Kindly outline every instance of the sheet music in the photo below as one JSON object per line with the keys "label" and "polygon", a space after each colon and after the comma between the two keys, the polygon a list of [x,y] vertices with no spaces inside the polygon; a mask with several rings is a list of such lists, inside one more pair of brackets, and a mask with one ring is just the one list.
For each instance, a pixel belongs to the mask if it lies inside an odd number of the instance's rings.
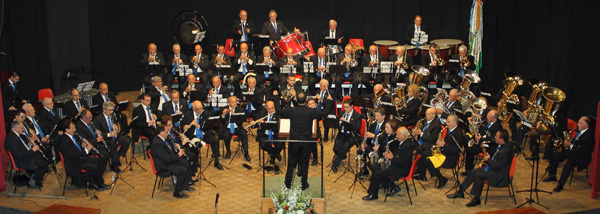
{"label": "sheet music", "polygon": [[290,130],[290,119],[286,118],[281,118],[279,122],[280,126],[279,133],[285,133],[289,134]]}
{"label": "sheet music", "polygon": [[366,66],[368,67],[363,67],[363,73],[367,73],[369,74],[373,73],[377,73],[378,67],[376,66],[372,67]]}
{"label": "sheet music", "polygon": [[281,68],[281,73],[288,74],[292,73],[294,74],[296,73],[295,68],[293,65],[283,65]]}
{"label": "sheet music", "polygon": [[181,76],[184,77],[191,73],[193,73],[193,71],[189,70],[189,65],[178,65],[177,69],[175,70],[177,71],[179,75],[177,76]]}
{"label": "sheet music", "polygon": [[383,61],[385,62],[381,62],[380,66],[381,70],[380,73],[392,73],[393,69],[393,63],[395,62]]}
{"label": "sheet music", "polygon": [[315,71],[314,66],[312,62],[303,62],[303,65],[305,69],[304,70],[305,73],[315,73]]}

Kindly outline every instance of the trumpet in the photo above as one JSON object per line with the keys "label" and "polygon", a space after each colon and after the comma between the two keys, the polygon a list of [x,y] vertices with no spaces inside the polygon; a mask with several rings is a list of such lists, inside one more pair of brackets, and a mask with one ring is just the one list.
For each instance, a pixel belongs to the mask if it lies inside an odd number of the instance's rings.
{"label": "trumpet", "polygon": [[460,66],[461,67],[469,67],[471,64],[471,62],[469,61],[467,56],[463,57],[461,57]]}
{"label": "trumpet", "polygon": [[88,144],[89,145],[92,145],[92,151],[94,151],[101,159],[102,157],[102,156],[98,149],[93,146],[93,144],[89,144],[91,143],[85,138],[84,138],[81,136],[76,132],[74,132],[74,135],[78,137],[82,140],[84,144],[82,144],[82,147],[86,148]]}
{"label": "trumpet", "polygon": [[437,66],[444,66],[446,62],[445,61],[445,60],[440,57],[439,53],[436,53],[435,57],[436,55],[436,59],[435,64]]}

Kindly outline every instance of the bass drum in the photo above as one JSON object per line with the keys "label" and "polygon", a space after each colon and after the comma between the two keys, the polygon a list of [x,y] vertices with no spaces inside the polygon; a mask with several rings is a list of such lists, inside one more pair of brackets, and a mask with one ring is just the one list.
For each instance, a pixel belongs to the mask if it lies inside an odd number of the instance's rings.
{"label": "bass drum", "polygon": [[305,45],[304,44],[304,40],[301,35],[300,35],[296,33],[292,33],[294,34],[289,34],[284,37],[272,46],[275,53],[278,57],[279,58],[285,57],[288,48],[292,48],[295,56],[304,56],[308,51]]}

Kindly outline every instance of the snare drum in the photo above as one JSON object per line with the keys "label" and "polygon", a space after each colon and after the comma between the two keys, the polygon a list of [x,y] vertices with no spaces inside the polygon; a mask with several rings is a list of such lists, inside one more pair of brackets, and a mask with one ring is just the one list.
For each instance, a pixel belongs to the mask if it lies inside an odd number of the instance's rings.
{"label": "snare drum", "polygon": [[449,55],[453,55],[458,54],[458,47],[464,43],[460,40],[456,39],[435,39],[437,40],[432,40],[431,43],[435,43],[439,45],[446,45],[450,47]]}
{"label": "snare drum", "polygon": [[304,46],[304,41],[301,35],[294,33],[293,34],[289,34],[284,37],[276,43],[273,45],[273,49],[276,55],[280,58],[285,57],[288,48],[292,48],[294,53],[294,55],[303,56],[308,52],[308,51],[305,45]]}
{"label": "snare drum", "polygon": [[[440,55],[440,57],[446,61],[448,61],[450,47],[446,45],[442,44],[438,44],[438,51]],[[419,46],[420,52],[421,50],[421,55],[424,55],[429,53],[429,45],[421,45],[423,46]]]}
{"label": "snare drum", "polygon": [[386,60],[390,56],[393,49],[388,49],[388,47],[393,46],[398,44],[398,42],[397,41],[387,40],[376,40],[378,41],[374,41],[374,44],[378,46],[379,50],[379,54],[383,55]]}

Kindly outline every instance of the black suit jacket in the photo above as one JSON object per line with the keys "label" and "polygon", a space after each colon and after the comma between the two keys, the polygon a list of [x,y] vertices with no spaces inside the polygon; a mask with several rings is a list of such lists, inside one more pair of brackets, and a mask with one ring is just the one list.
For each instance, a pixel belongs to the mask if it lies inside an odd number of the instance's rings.
{"label": "black suit jacket", "polygon": [[[258,102],[252,103],[252,106],[257,110],[255,111],[260,111],[264,109],[263,104],[262,106],[264,95],[265,95],[263,89],[259,88],[255,88],[254,91],[254,96],[258,97]],[[242,93],[247,93],[249,90],[249,88],[244,88],[246,89],[242,89]],[[245,101],[243,95],[242,96],[240,99],[240,100]],[[247,106],[243,106],[243,109],[244,107],[247,111]],[[257,119],[256,117],[255,119]]]}
{"label": "black suit jacket", "polygon": [[[132,131],[132,137],[134,141],[138,141],[137,140],[141,134],[142,130],[149,127],[147,121],[146,123],[147,116],[146,109],[143,109],[143,106],[140,104],[139,106],[135,108],[132,112],[132,120],[137,117],[136,121],[132,123],[133,130]],[[154,114],[158,115],[155,109],[154,111],[151,107],[151,112]]]}
{"label": "black suit jacket", "polygon": [[[421,136],[422,142],[423,140],[423,145],[428,144],[430,145],[425,149],[429,149],[432,145],[435,145],[440,133],[441,129],[441,124],[440,120],[437,117],[431,121],[427,126],[427,129],[424,130],[422,135]],[[424,128],[427,124],[423,124]]]}
{"label": "black suit jacket", "polygon": [[[14,132],[8,129],[7,132],[4,143],[4,147],[7,151],[11,153],[14,159],[16,166],[23,169],[31,170],[35,170],[35,160],[36,156],[41,156],[41,152],[35,152],[26,148],[21,141],[18,135]],[[21,138],[27,143],[27,137],[21,134]]]}
{"label": "black suit jacket", "polygon": [[[223,107],[225,108],[220,108],[218,112],[218,115],[221,116],[222,121],[221,126],[220,133],[224,133],[227,131],[229,131],[229,127],[230,119],[231,112],[226,114],[224,117],[222,116],[224,110],[230,108],[228,107]],[[236,106],[234,109],[233,113],[245,113],[245,111],[242,107]],[[237,126],[236,130],[239,129],[243,129],[244,126],[242,125],[244,121],[239,121],[235,123]]]}
{"label": "black suit jacket", "polygon": [[[470,63],[471,63],[470,66],[466,67],[466,69],[475,70],[476,68],[476,66],[474,62],[474,57],[470,55],[468,55],[467,58]],[[451,56],[451,59],[455,59],[460,61],[460,56],[457,54]]]}
{"label": "black suit jacket", "polygon": [[[242,31],[242,21],[239,19],[235,19],[234,21],[233,19],[232,32],[232,33],[234,40],[241,40],[241,37],[244,35],[237,32],[240,31]],[[251,31],[249,32],[244,32],[247,34],[248,40],[251,40],[252,34],[253,34],[257,31],[256,30],[254,27],[252,20],[246,20],[245,22],[244,29],[248,29]]]}
{"label": "black suit jacket", "polygon": [[[261,138],[268,138],[268,136],[266,133],[267,129],[262,128],[260,123],[258,123],[253,127],[258,127],[257,132],[256,138],[257,140]],[[271,121],[275,121],[278,125],[280,118],[279,113],[276,112],[272,115],[271,120]],[[260,118],[264,117],[268,115],[268,113],[265,108],[257,114],[257,118],[256,119]],[[275,129],[271,130],[273,131],[273,137],[276,138],[278,137],[279,133],[279,126],[276,126]],[[267,121],[268,119],[269,118],[265,118],[264,121]]]}
{"label": "black suit jacket", "polygon": [[[279,61],[277,56],[273,55],[270,56],[270,57],[274,62],[274,63],[271,68],[271,71],[275,73],[279,73]],[[256,58],[256,62],[254,63],[261,63],[268,64],[264,62],[265,60],[264,56],[261,55]]]}
{"label": "black suit jacket", "polygon": [[[413,64],[413,56],[407,53],[406,54],[407,56],[405,61],[408,65],[408,68],[404,70],[408,73],[409,72],[411,68],[410,68]],[[390,56],[388,61],[389,61],[393,62],[398,61],[398,55],[394,54]],[[398,70],[397,68],[397,66],[393,69]]]}
{"label": "black suit jacket", "polygon": [[[207,90],[206,86],[199,83],[194,83],[193,87],[199,94],[199,96],[193,95],[195,96],[191,96],[192,93],[184,93],[187,87],[190,86],[186,80],[182,85],[181,84],[180,90],[182,97],[191,102],[198,100],[205,101],[206,99]],[[190,91],[192,91],[191,88]]]}
{"label": "black suit jacket", "polygon": [[22,105],[22,99],[19,93],[19,86],[15,84],[15,86],[16,90],[13,90],[12,86],[9,81],[5,81],[2,85],[2,99],[5,112],[6,111],[8,111],[9,107],[14,106],[15,108],[20,109]]}
{"label": "black suit jacket", "polygon": [[[194,64],[195,65],[199,66],[203,73],[204,72],[208,72],[212,64],[209,55],[207,54],[202,53],[200,56],[200,60],[197,62],[194,61],[194,57],[196,57],[197,59],[197,55],[193,55],[189,57],[189,62],[190,68],[194,68]],[[198,72],[200,72],[199,70]]]}
{"label": "black suit jacket", "polygon": [[510,169],[513,156],[513,151],[512,147],[513,147],[511,143],[506,143],[500,147],[496,153],[490,153],[491,158],[487,161],[487,166],[489,167],[489,171],[494,175],[488,176],[487,182],[491,186],[502,187],[508,185],[510,181],[509,174]]}
{"label": "black suit jacket", "polygon": [[[367,131],[375,134],[376,132],[378,122],[375,120],[369,124],[367,124]],[[381,140],[381,138],[384,137],[385,133],[385,127],[386,121],[384,120],[380,126],[378,131],[377,134],[381,134],[381,135],[378,140],[382,141]],[[368,138],[367,141],[368,144],[373,145],[373,138]],[[376,136],[377,138],[377,135]]]}
{"label": "black suit jacket", "polygon": [[[371,61],[371,55],[367,53],[367,54],[361,57],[361,61],[359,65],[361,68],[369,66],[369,62]],[[383,55],[379,54],[378,58],[379,62],[384,61],[385,59]]]}
{"label": "black suit jacket", "polygon": [[[399,115],[404,115],[406,116],[405,125],[407,126],[416,124],[419,119],[418,116],[419,107],[421,106],[421,101],[417,98],[416,97],[407,102],[407,107],[402,109],[398,110]],[[408,95],[406,99],[408,100]]]}
{"label": "black suit jacket", "polygon": [[[68,101],[62,105],[64,116],[65,114],[65,117],[72,119],[76,117],[79,113],[76,106],[72,100],[70,100]],[[89,109],[89,107],[83,99],[81,99],[79,100],[80,108],[82,107],[86,109]]]}
{"label": "black suit jacket", "polygon": [[595,144],[594,135],[594,130],[588,128],[588,130],[572,141],[573,145],[572,149],[566,151],[569,158],[573,160],[573,161],[577,166],[579,170],[586,169],[584,168],[588,167],[592,159],[591,155],[594,149]]}
{"label": "black suit jacket", "polygon": [[443,137],[445,144],[441,149],[442,154],[446,156],[446,159],[441,167],[445,168],[451,168],[455,167],[461,151],[463,136],[462,129],[459,127],[457,127],[453,130],[447,129],[447,133]]}
{"label": "black suit jacket", "polygon": [[[172,70],[174,66],[173,60],[175,56],[173,55],[175,54],[171,54],[167,55],[167,61],[166,61],[168,72],[172,73]],[[180,57],[183,62],[183,65],[189,65],[189,60],[188,56],[182,53],[180,53]]]}
{"label": "black suit jacket", "polygon": [[[150,95],[151,99],[151,103],[150,105],[152,109],[153,110],[157,110],[160,103],[160,100],[163,99],[159,90],[154,86],[147,87],[146,92],[146,93]],[[169,96],[165,94],[167,97],[167,98],[171,99],[170,98]]]}
{"label": "black suit jacket", "polygon": [[286,34],[290,32],[284,25],[282,21],[276,20],[277,30],[276,32],[271,23],[271,21],[267,21],[262,24],[261,34],[265,35],[269,35],[269,39],[273,41],[277,41],[280,40],[281,36]]}
{"label": "black suit jacket", "polygon": [[[103,106],[101,105],[105,102],[104,98],[101,93],[98,93],[92,97],[92,105],[96,105]],[[115,94],[111,92],[108,92],[107,96],[109,101],[113,102],[114,104],[118,104],[118,100],[116,98]]]}
{"label": "black suit jacket", "polygon": [[[428,53],[421,55],[421,65],[425,67],[428,67],[429,69],[431,61],[431,57],[429,53]],[[439,54],[439,51],[438,52]]]}
{"label": "black suit jacket", "polygon": [[49,130],[48,134],[49,134],[60,119],[58,115],[58,113],[56,109],[54,109],[50,110],[54,113],[54,115],[49,112],[46,108],[42,107],[43,108],[40,108],[36,115],[41,123]]}
{"label": "black suit jacket", "polygon": [[288,107],[284,109],[279,104],[279,96],[274,96],[275,102],[276,112],[278,112],[282,118],[290,118],[290,123],[293,124],[290,128],[290,139],[299,140],[310,140],[312,135],[313,120],[317,119],[317,120],[327,116],[325,112],[329,111],[329,106],[328,102],[333,102],[330,100],[325,100],[325,110],[321,111],[316,108],[309,108],[304,105],[300,105],[295,107]]}
{"label": "black suit jacket", "polygon": [[[454,113],[456,108],[459,111],[463,110],[462,109],[462,105],[459,100],[458,100],[453,103],[452,104],[448,109],[450,113]],[[450,115],[448,113],[444,112],[441,114],[441,118],[448,119],[446,118]]]}
{"label": "black suit jacket", "polygon": [[[149,54],[149,53],[145,52],[147,53],[143,53],[142,56],[141,60],[139,62],[139,66],[141,67],[145,67],[149,65],[149,60],[148,62]],[[166,62],[162,52],[158,52],[157,50],[155,57],[156,55],[157,62],[162,66],[166,66],[167,62]]]}
{"label": "black suit jacket", "polygon": [[[484,141],[488,141],[490,146],[486,148],[486,150],[491,156],[496,149],[498,145],[495,141],[495,136],[498,131],[502,129],[501,122],[502,121],[498,120],[495,122],[488,128],[487,127],[489,123],[487,122],[484,123],[480,126],[479,133],[482,137],[480,140],[480,142]],[[485,133],[490,133],[488,134]]]}
{"label": "black suit jacket", "polygon": [[[331,94],[330,93],[331,88],[330,90],[326,91],[324,95],[322,100],[317,102],[318,107],[320,105],[323,111],[327,108],[324,107],[324,105],[329,105],[327,109],[328,109],[327,114],[335,114],[336,107],[335,106],[335,102],[332,100],[336,100],[335,92],[334,94]],[[321,92],[319,89],[313,96],[318,97],[316,96],[320,96]],[[327,98],[330,94],[331,96],[333,98],[328,102],[323,101],[328,99]]]}
{"label": "black suit jacket", "polygon": [[[337,40],[344,36],[344,32],[341,29],[337,28],[336,27],[335,35],[335,39]],[[330,30],[329,28],[327,29],[322,31],[322,38],[325,38],[330,36]],[[346,39],[342,39],[342,42],[337,44],[343,47],[344,41]]]}
{"label": "black suit jacket", "polygon": [[[231,57],[229,55],[225,54],[223,54],[223,59],[226,61],[225,65],[231,65],[232,61],[231,63]],[[215,60],[218,55],[219,54],[213,54],[211,58],[211,66],[215,66],[218,64],[214,62],[216,61]]]}
{"label": "black suit jacket", "polygon": [[[63,157],[64,165],[66,169],[65,170],[69,176],[81,176],[81,169],[82,169],[81,165],[84,161],[87,155],[83,147],[81,147],[81,151],[75,146],[73,140],[66,134],[64,134],[59,137],[59,142],[57,146],[58,151],[62,153]],[[73,137],[77,140],[77,144],[81,146],[82,140],[75,136]]]}
{"label": "black suit jacket", "polygon": [[[247,55],[250,60],[252,60],[252,64],[250,64],[249,61],[246,65],[247,73],[253,67],[256,62],[256,58],[253,51],[248,51],[247,54],[249,55]],[[237,70],[235,71],[239,70],[239,69],[241,65],[238,61],[239,60],[241,56],[241,52],[239,52],[234,55],[233,67]]]}
{"label": "black suit jacket", "polygon": [[[303,65],[301,61],[299,56],[293,56],[293,61],[297,62],[296,63],[296,66],[294,66],[296,70],[297,75],[298,74],[302,73],[302,65]],[[280,57],[278,63],[279,67],[283,67],[283,66],[288,64],[288,58],[289,57],[285,56],[281,58]],[[286,81],[281,81],[284,82]]]}
{"label": "black suit jacket", "polygon": [[[346,63],[342,63],[342,61],[345,57],[345,53],[339,53],[336,57],[336,65],[343,65],[345,70],[346,67]],[[350,67],[350,72],[357,71],[360,66],[360,65],[355,66],[357,67]],[[349,57],[355,57],[356,61],[359,62],[359,56],[352,56],[352,55]]]}
{"label": "black suit jacket", "polygon": [[[81,121],[81,120],[77,120],[79,121],[75,122],[76,126],[76,132],[82,137],[86,139],[96,148],[98,148],[98,143],[100,142],[97,142],[95,137],[94,136],[90,131],[86,125],[86,124]],[[92,131],[95,131],[94,127],[92,125]]]}
{"label": "black suit jacket", "polygon": [[165,142],[157,135],[152,139],[151,148],[151,153],[154,163],[156,170],[159,171],[169,170],[170,166],[174,165],[181,159],[174,150],[176,146],[167,140],[169,145],[165,144]]}
{"label": "black suit jacket", "polygon": [[395,156],[391,159],[390,167],[386,170],[390,173],[392,180],[396,180],[400,178],[408,175],[412,164],[412,156],[414,148],[413,145],[415,144],[410,139],[406,139],[403,143],[396,140],[388,143],[390,144],[389,148]]}
{"label": "black suit jacket", "polygon": [[[414,38],[415,26],[413,22],[412,24],[408,25],[407,26],[405,32],[405,40],[406,44],[410,44],[412,39]],[[430,34],[427,30],[427,26],[425,26],[421,25],[421,31],[425,31],[428,35]]]}
{"label": "black suit jacket", "polygon": [[[169,115],[175,114],[175,110],[173,106],[173,102],[171,99],[171,101],[163,103],[162,110],[162,115]],[[184,115],[188,110],[189,112],[188,104],[184,99],[180,99],[177,105],[178,105],[180,109],[179,109]]]}
{"label": "black suit jacket", "polygon": [[[362,124],[362,115],[357,112],[353,110],[352,114],[351,114],[349,122],[356,130],[358,132],[360,131]],[[338,121],[341,120],[342,117],[345,117],[346,113],[345,111],[341,112],[340,112],[338,117]],[[340,127],[339,132],[339,134],[343,134],[344,132]]]}
{"label": "black suit jacket", "polygon": [[[116,140],[116,136],[114,136],[108,137],[108,133],[111,133],[108,122],[105,117],[104,113],[102,113],[94,117],[92,123],[94,124],[94,128],[99,129],[102,134],[104,140],[108,142],[113,142]],[[110,119],[113,124],[118,124],[118,121],[115,121],[114,117]],[[77,127],[77,131],[79,131],[79,127]],[[144,119],[145,122],[145,116],[143,119]]]}
{"label": "black suit jacket", "polygon": [[[51,130],[48,130],[54,128],[52,127],[48,128],[42,123],[37,115],[34,117],[33,118],[35,121],[39,126],[44,135],[44,136],[48,135]],[[33,123],[30,119],[29,117],[26,117],[24,121],[23,121],[25,126],[23,127],[27,128],[32,129],[35,131],[37,131]],[[41,137],[40,133],[37,133],[38,137]]]}

